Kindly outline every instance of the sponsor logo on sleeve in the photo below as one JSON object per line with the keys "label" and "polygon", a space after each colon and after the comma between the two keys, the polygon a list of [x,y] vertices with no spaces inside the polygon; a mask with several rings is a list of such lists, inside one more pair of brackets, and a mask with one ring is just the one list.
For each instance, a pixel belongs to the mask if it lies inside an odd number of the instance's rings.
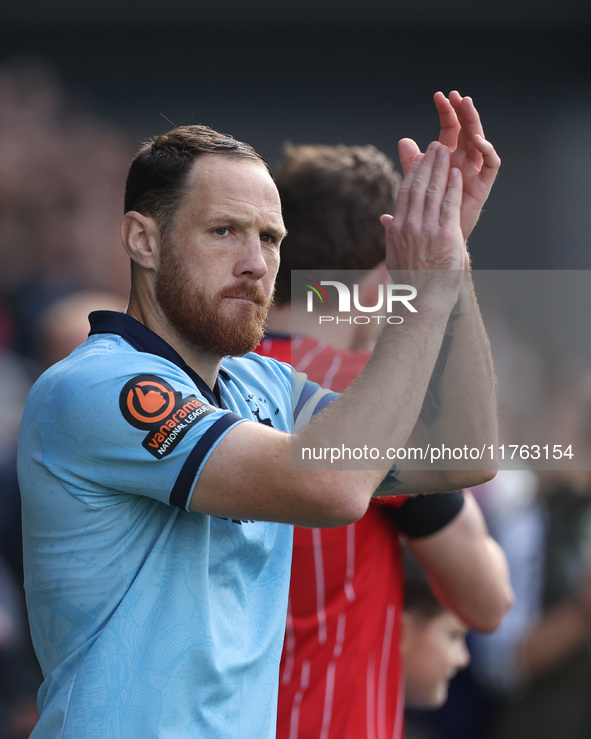
{"label": "sponsor logo on sleeve", "polygon": [[127,382],[121,392],[119,400],[121,412],[126,420],[134,427],[148,432],[142,443],[143,447],[157,459],[162,459],[172,451],[187,432],[191,426],[216,410],[193,395],[182,397],[181,393],[174,390],[168,382],[155,375],[143,374],[135,377]]}

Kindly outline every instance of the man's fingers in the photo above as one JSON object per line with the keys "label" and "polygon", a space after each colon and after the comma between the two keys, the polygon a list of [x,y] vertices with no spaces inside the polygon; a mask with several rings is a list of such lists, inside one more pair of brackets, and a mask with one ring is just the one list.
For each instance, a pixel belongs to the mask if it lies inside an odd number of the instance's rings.
{"label": "man's fingers", "polygon": [[441,206],[440,217],[440,225],[444,228],[455,227],[459,226],[460,218],[460,211],[462,200],[463,184],[461,171],[455,167],[450,170],[449,175],[447,189]]}
{"label": "man's fingers", "polygon": [[[418,167],[412,170],[404,179],[398,194],[395,210],[395,221],[400,225],[406,220],[409,224],[420,221],[423,216],[424,203],[426,191],[429,184],[436,154],[437,148],[443,148],[436,142],[432,142],[427,149]],[[399,209],[399,204],[402,195],[403,201]]]}
{"label": "man's fingers", "polygon": [[418,168],[412,170],[404,179],[396,203],[393,216],[382,215],[380,220],[386,232],[387,254],[387,263],[390,269],[462,269],[465,259],[465,248],[460,223],[463,184],[461,172],[458,168],[450,168],[451,156],[449,150],[438,142],[431,142]]}
{"label": "man's fingers", "polygon": [[461,118],[461,123],[468,134],[474,134],[476,133],[484,137],[484,133],[480,117],[471,97],[462,97],[459,106],[458,118]]}
{"label": "man's fingers", "polygon": [[484,133],[479,114],[474,105],[472,98],[468,97],[461,97],[456,91],[456,94],[450,93],[450,99],[454,108],[458,116],[461,128],[458,140],[458,149],[462,149],[470,160],[480,167],[481,163],[481,153],[474,145],[474,136],[478,135],[484,138]]}
{"label": "man's fingers", "polygon": [[424,201],[424,205],[423,218],[425,223],[438,224],[439,222],[442,203],[448,185],[448,181],[450,165],[450,154],[448,149],[440,144],[435,151],[435,156],[429,182],[427,184]]}
{"label": "man's fingers", "polygon": [[[411,188],[418,170],[423,160],[424,156],[415,144],[416,148],[419,153],[414,155],[411,161],[407,161],[406,169],[403,168],[404,177],[397,194],[394,210],[394,216],[398,222],[403,221],[406,217],[408,209]],[[402,141],[414,143],[409,139],[403,139],[399,144],[399,151]],[[410,156],[411,146],[408,151]]]}
{"label": "man's fingers", "polygon": [[418,167],[417,157],[422,156],[418,145],[412,139],[404,138],[398,142],[398,150],[403,176],[406,176],[415,163]]}
{"label": "man's fingers", "polygon": [[492,144],[485,139],[480,134],[475,134],[473,138],[473,146],[478,150],[482,157],[482,166],[480,172],[480,180],[490,189],[498,173],[501,163],[500,159]]}
{"label": "man's fingers", "polygon": [[456,147],[460,130],[460,125],[456,111],[450,102],[442,92],[436,92],[433,98],[437,110],[439,114],[440,124],[441,128],[439,138],[439,142],[453,151]]}

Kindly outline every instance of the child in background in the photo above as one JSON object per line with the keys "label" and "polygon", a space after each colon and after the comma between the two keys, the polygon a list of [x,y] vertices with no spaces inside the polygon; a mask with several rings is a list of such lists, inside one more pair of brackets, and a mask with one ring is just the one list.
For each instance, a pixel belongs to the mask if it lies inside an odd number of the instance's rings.
{"label": "child in background", "polygon": [[425,572],[418,562],[405,547],[404,551],[405,599],[402,626],[402,651],[405,668],[405,701],[407,707],[436,709],[443,705],[447,699],[449,682],[459,670],[466,668],[470,661],[465,639],[467,627],[456,615],[437,600],[430,587]]}

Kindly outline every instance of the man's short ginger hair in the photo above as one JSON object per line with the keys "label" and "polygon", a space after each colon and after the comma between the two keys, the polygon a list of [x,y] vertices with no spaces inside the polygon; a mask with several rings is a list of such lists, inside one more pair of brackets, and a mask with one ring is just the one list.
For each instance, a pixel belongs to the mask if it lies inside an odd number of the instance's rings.
{"label": "man's short ginger hair", "polygon": [[364,270],[373,268],[383,260],[385,255],[385,235],[379,217],[383,214],[392,212],[401,179],[393,163],[387,156],[372,145],[360,146],[293,145],[286,144],[284,159],[275,173],[275,179],[281,198],[284,220],[288,234],[281,247],[281,263],[276,283],[276,302],[280,305],[289,302],[291,294],[291,270],[319,270],[323,269]]}
{"label": "man's short ginger hair", "polygon": [[249,145],[203,125],[188,125],[178,127],[166,133],[149,140],[142,145],[132,161],[128,174],[125,191],[124,212],[135,211],[151,216],[157,223],[162,234],[169,232],[174,222],[174,217],[187,188],[187,180],[193,164],[200,156],[211,154],[237,159],[246,159],[261,163],[270,174],[269,167],[263,158]]}

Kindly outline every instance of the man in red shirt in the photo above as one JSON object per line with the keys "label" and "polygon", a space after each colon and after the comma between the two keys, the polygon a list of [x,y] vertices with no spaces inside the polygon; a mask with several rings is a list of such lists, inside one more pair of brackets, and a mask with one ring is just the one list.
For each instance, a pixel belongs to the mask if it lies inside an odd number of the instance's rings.
{"label": "man in red shirt", "polygon": [[[292,576],[286,635],[280,671],[278,738],[398,739],[404,735],[402,668],[399,649],[403,594],[401,539],[405,537],[411,550],[427,570],[431,585],[442,601],[472,627],[484,631],[495,629],[513,599],[503,553],[488,535],[481,513],[469,492],[374,498],[365,516],[349,526],[329,529],[295,528]],[[341,326],[333,344],[326,343],[326,327],[306,326],[306,335],[290,335],[291,269],[341,269],[372,270],[363,283],[368,291],[386,276],[380,268],[386,243],[380,215],[392,211],[400,180],[391,161],[374,147],[289,146],[276,176],[288,235],[282,247],[282,261],[276,284],[276,299],[268,320],[268,333],[257,351],[292,364],[322,386],[343,392],[359,372],[371,354],[371,337],[355,324]],[[454,91],[447,99],[441,92],[434,96],[442,127],[440,141],[450,148],[463,177],[462,231],[467,239],[491,187],[490,159],[483,155],[479,139],[483,134],[473,102]],[[406,139],[400,142],[400,157],[405,171],[422,156],[413,141]]]}

